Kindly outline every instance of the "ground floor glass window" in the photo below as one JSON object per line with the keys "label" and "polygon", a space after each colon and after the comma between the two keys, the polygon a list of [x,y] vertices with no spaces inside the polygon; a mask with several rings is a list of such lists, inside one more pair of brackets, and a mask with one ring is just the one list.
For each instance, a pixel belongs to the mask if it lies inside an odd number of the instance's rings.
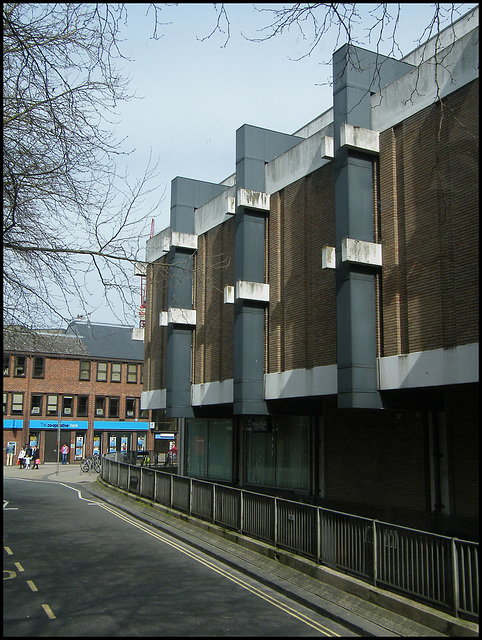
{"label": "ground floor glass window", "polygon": [[304,490],[309,490],[310,472],[309,442],[310,438],[310,423],[308,417],[298,416],[287,416],[285,417],[273,417],[269,431],[259,431],[247,426],[246,431],[246,479],[248,483],[289,489]]}
{"label": "ground floor glass window", "polygon": [[232,421],[228,419],[188,419],[187,423],[186,450],[186,472],[188,476],[215,480],[232,481]]}

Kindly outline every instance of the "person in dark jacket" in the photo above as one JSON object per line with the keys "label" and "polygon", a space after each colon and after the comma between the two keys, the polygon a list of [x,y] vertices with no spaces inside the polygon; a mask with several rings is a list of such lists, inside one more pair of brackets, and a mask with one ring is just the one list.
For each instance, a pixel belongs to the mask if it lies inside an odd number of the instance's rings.
{"label": "person in dark jacket", "polygon": [[30,464],[32,457],[32,447],[28,443],[25,448],[25,463],[24,467],[25,469],[29,469],[30,468]]}
{"label": "person in dark jacket", "polygon": [[40,453],[39,448],[35,445],[32,452],[32,469],[39,469],[39,459]]}

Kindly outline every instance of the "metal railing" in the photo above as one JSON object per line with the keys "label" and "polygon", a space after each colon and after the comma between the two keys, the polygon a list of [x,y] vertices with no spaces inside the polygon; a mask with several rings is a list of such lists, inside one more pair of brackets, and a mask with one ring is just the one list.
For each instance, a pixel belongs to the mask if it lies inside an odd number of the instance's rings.
{"label": "metal railing", "polygon": [[378,587],[396,592],[462,617],[478,621],[479,610],[478,543],[443,536],[275,497],[122,462],[122,454],[110,454],[103,458],[101,476],[107,483],[171,508],[256,538],[369,582]]}

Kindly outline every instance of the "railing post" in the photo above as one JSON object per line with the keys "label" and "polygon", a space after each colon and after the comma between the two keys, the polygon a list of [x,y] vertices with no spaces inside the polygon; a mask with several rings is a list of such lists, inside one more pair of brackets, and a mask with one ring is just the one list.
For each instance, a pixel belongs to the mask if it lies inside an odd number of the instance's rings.
{"label": "railing post", "polygon": [[169,474],[170,482],[170,508],[173,508],[173,474]]}
{"label": "railing post", "polygon": [[212,523],[215,524],[216,504],[216,484],[213,484],[212,487],[213,492],[212,497]]}
{"label": "railing post", "polygon": [[[374,586],[377,586],[378,572],[378,559],[377,538],[377,534],[376,521],[374,520],[372,521],[373,549],[373,582]],[[365,554],[366,552],[366,545],[365,547]]]}
{"label": "railing post", "polygon": [[192,486],[193,484],[192,477],[189,481],[189,514],[191,517],[192,513]]}
{"label": "railing post", "polygon": [[242,488],[240,491],[240,533],[243,534],[244,526],[244,491]]}
{"label": "railing post", "polygon": [[277,546],[277,542],[278,534],[277,536],[278,524],[278,501],[276,497],[274,499],[274,545]]}
{"label": "railing post", "polygon": [[316,521],[317,530],[316,531],[316,563],[320,565],[320,557],[321,535],[321,511],[320,507],[316,507],[317,512]]}
{"label": "railing post", "polygon": [[452,537],[451,542],[452,578],[453,602],[453,615],[458,618],[460,592],[459,594],[459,579],[458,560],[456,544],[456,540]]}

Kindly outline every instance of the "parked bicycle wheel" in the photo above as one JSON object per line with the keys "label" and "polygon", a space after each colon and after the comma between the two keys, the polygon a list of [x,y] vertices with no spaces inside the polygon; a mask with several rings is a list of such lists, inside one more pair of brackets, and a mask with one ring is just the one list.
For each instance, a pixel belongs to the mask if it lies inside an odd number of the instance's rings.
{"label": "parked bicycle wheel", "polygon": [[93,462],[94,470],[98,473],[100,473],[101,469],[101,460],[99,457],[95,457],[93,460]]}
{"label": "parked bicycle wheel", "polygon": [[90,470],[92,463],[90,459],[87,459],[82,461],[80,467],[82,472],[87,472]]}

